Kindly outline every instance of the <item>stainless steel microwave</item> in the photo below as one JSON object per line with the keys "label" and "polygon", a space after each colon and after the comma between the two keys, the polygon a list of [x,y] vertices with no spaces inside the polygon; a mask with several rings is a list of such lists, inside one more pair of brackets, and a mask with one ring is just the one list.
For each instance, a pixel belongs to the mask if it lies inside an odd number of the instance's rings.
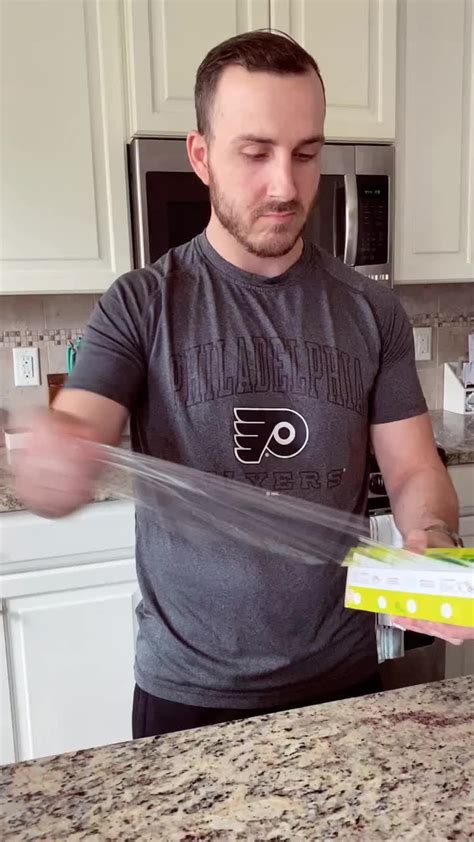
{"label": "stainless steel microwave", "polygon": [[[388,145],[357,145],[328,143],[322,149],[322,172],[317,202],[306,225],[305,236],[363,274],[392,285],[392,243],[394,148]],[[154,262],[169,249],[190,240],[205,228],[209,220],[210,210],[208,191],[192,170],[187,156],[185,140],[169,138],[133,138],[128,148],[134,254],[135,267],[140,267]]]}

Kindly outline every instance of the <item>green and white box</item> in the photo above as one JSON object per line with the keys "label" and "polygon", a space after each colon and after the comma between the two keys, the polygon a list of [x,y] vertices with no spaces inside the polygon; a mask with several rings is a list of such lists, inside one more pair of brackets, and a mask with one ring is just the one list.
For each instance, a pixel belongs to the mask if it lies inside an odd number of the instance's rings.
{"label": "green and white box", "polygon": [[428,550],[424,556],[399,549],[383,547],[373,544],[359,546],[350,553],[345,563],[348,569],[345,598],[346,607],[370,612],[450,624],[474,628],[474,549],[450,549]]}

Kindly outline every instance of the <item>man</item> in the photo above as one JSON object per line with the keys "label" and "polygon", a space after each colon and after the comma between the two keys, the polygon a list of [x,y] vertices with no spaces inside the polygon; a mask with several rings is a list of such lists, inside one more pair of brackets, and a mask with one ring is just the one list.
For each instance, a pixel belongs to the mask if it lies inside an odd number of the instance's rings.
{"label": "man", "polygon": [[[316,61],[291,39],[262,31],[234,37],[210,52],[198,70],[196,85],[197,130],[188,136],[188,154],[195,172],[209,188],[213,213],[205,233],[146,268],[125,274],[104,295],[93,316],[73,374],[48,417],[40,421],[18,477],[18,488],[30,507],[47,515],[63,515],[88,501],[95,472],[93,442],[117,443],[129,412],[134,450],[357,513],[364,512],[367,490],[367,451],[370,437],[387,485],[398,525],[409,546],[450,545],[457,526],[457,500],[448,476],[439,460],[415,369],[410,326],[393,292],[351,270],[315,246],[303,243],[301,232],[318,190],[326,97]],[[160,532],[150,511],[137,510],[137,569],[143,599],[139,607],[133,730],[136,738],[377,689],[374,616],[343,609],[344,571],[337,567],[307,567],[248,549],[230,537],[216,553],[216,544],[192,546],[179,535]],[[281,448],[268,449],[250,428],[257,417]]]}

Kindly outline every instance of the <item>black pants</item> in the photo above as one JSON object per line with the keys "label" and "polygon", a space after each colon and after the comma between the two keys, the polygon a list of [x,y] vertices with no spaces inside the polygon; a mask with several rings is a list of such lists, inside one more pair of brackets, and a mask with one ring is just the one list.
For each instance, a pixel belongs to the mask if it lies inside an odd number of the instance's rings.
{"label": "black pants", "polygon": [[255,716],[326,702],[339,700],[379,692],[382,688],[380,676],[376,673],[370,678],[343,691],[326,697],[311,698],[294,705],[283,705],[279,707],[256,709],[230,709],[198,707],[170,701],[150,695],[136,685],[133,702],[132,727],[134,739],[158,735],[236,720],[240,720]]}

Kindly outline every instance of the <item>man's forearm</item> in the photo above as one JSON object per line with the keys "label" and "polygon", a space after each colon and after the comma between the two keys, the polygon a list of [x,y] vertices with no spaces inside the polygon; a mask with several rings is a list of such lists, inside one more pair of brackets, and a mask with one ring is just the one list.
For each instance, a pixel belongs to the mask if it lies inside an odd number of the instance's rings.
{"label": "man's forearm", "polygon": [[440,466],[428,467],[411,474],[396,488],[390,490],[390,497],[391,505],[397,526],[405,539],[412,530],[426,529],[435,525],[444,525],[454,532],[458,530],[459,509],[457,496],[452,483],[444,467],[440,462]]}

